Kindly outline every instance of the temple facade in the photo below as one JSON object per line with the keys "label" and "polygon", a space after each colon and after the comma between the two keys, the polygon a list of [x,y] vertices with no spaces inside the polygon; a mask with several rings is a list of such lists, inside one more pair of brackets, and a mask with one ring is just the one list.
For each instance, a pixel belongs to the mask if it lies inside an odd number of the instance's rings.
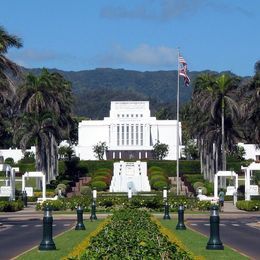
{"label": "temple facade", "polygon": [[[110,111],[109,117],[105,117],[104,120],[85,120],[79,123],[78,134],[78,145],[76,151],[77,156],[82,160],[95,160],[96,158],[92,147],[100,142],[105,142],[108,147],[108,150],[105,156],[106,159],[120,159],[124,160],[133,159],[148,159],[153,157],[152,152],[154,144],[158,141],[169,145],[169,153],[165,160],[176,160],[176,138],[177,120],[158,120],[154,117],[151,117],[149,106],[149,101],[112,101]],[[180,141],[181,139],[181,123],[179,123],[179,129]]]}

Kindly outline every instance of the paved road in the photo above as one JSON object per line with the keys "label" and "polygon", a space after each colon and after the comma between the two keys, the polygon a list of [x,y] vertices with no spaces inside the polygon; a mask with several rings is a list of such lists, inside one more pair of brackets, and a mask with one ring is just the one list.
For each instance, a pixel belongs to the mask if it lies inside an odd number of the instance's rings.
{"label": "paved road", "polygon": [[[1,223],[3,224],[0,228],[0,259],[3,260],[10,259],[35,246],[39,245],[42,239],[42,231],[43,233],[42,224],[42,220],[38,218],[31,218],[28,220],[15,220],[1,219]],[[75,222],[74,220],[56,220],[53,224],[53,236],[54,236],[74,226]]]}
{"label": "paved road", "polygon": [[[246,218],[228,219],[224,219],[220,220],[220,238],[223,243],[230,246],[247,255],[252,259],[260,259],[260,217],[256,217]],[[209,220],[203,219],[187,219],[187,225],[193,229],[198,231],[204,234],[209,237],[210,227]]]}

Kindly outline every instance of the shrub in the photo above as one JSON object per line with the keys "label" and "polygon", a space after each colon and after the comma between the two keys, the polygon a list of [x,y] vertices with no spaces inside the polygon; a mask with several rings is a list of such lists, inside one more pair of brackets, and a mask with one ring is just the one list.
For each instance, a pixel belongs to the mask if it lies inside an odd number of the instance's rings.
{"label": "shrub", "polygon": [[162,190],[166,187],[168,187],[168,182],[166,181],[157,181],[153,183],[152,186],[155,190]]}
{"label": "shrub", "polygon": [[204,185],[204,183],[200,182],[195,182],[193,185],[194,189],[197,190],[197,188],[205,186]]}
{"label": "shrub", "polygon": [[80,192],[82,195],[89,196],[91,197],[92,195],[92,189],[88,186],[81,186],[80,188]]}
{"label": "shrub", "polygon": [[91,188],[93,189],[95,188],[99,191],[103,191],[107,189],[107,184],[103,181],[94,181],[90,183]]}
{"label": "shrub", "polygon": [[249,211],[259,211],[260,209],[260,200],[256,200],[252,201],[253,200],[249,201],[237,201],[236,205],[237,207],[238,208],[242,210]]}
{"label": "shrub", "polygon": [[0,201],[0,212],[13,212],[18,211],[23,209],[23,202],[20,200],[16,200],[18,201]]}
{"label": "shrub", "polygon": [[156,182],[161,181],[167,182],[167,178],[165,176],[161,175],[154,175],[156,176],[152,176],[150,179],[150,183],[152,184]]}
{"label": "shrub", "polygon": [[6,158],[4,162],[6,163],[4,164],[8,164],[12,166],[14,165],[14,159],[10,157]]}

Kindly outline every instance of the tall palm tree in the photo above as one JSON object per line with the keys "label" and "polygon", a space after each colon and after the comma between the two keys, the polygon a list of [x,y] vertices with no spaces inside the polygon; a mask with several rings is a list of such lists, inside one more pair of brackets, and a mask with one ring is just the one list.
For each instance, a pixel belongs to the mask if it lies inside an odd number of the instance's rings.
{"label": "tall palm tree", "polygon": [[12,79],[20,75],[19,66],[6,57],[7,51],[8,53],[9,48],[15,47],[18,48],[22,47],[21,39],[14,35],[9,34],[1,25],[0,27],[0,132],[1,140],[0,142],[2,147],[8,146],[9,147],[11,146],[12,126],[13,109],[12,104],[15,97],[15,89],[14,84]]}
{"label": "tall palm tree", "polygon": [[243,117],[241,123],[243,126],[245,138],[246,142],[253,143],[260,145],[260,68],[260,62],[257,62],[255,66],[256,68],[256,72],[253,78],[251,79],[242,86],[240,95],[241,105],[243,113]]}
{"label": "tall palm tree", "polygon": [[[22,147],[25,148],[33,138],[30,134],[23,138],[21,138],[21,134],[25,131],[29,131],[31,126],[30,122],[34,122],[36,126],[39,126],[42,131],[35,131],[31,133],[34,137],[37,153],[36,152],[37,162],[37,170],[42,171],[46,174],[48,182],[57,175],[58,143],[64,138],[68,138],[70,123],[71,104],[72,102],[70,84],[57,73],[50,73],[44,68],[42,72],[38,77],[32,74],[28,74],[24,84],[19,87],[17,92],[19,99],[18,106],[22,114],[17,122],[22,121],[25,123],[17,130],[16,140],[19,140]],[[41,121],[43,117],[45,121]],[[41,134],[39,137],[38,133]]]}
{"label": "tall palm tree", "polygon": [[[197,79],[195,83],[195,88],[192,97],[190,127],[193,137],[197,138],[201,153],[202,170],[205,174],[205,178],[213,179],[213,175],[220,167],[219,162],[221,162],[221,167],[224,171],[226,168],[226,147],[225,142],[230,146],[234,141],[234,126],[233,121],[236,116],[238,116],[239,111],[237,103],[235,101],[235,92],[237,84],[237,80],[227,75],[201,74]],[[225,124],[229,124],[230,128],[224,129]],[[206,168],[203,167],[204,162],[206,162]],[[207,174],[210,170],[211,174]]]}

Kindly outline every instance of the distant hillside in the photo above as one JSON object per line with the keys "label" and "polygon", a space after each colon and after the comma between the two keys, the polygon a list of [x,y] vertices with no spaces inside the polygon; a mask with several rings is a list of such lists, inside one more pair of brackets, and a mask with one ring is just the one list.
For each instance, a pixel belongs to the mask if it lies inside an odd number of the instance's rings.
{"label": "distant hillside", "polygon": [[[93,70],[87,70],[75,72],[71,71],[64,71],[53,69],[48,70],[59,72],[66,79],[72,82],[72,89],[75,96],[75,102],[73,111],[77,115],[89,117],[93,119],[100,119],[109,115],[110,101],[115,100],[149,100],[152,113],[153,113],[163,106],[171,107],[170,108],[174,114],[176,99],[177,75],[177,71],[166,71],[144,72],[120,69],[101,68]],[[183,104],[188,101],[189,101],[192,93],[192,87],[185,87],[181,78],[180,91],[180,103]],[[188,72],[191,79],[191,86],[193,81],[200,72]],[[39,74],[42,69],[25,69],[25,71],[29,71],[35,74]]]}

